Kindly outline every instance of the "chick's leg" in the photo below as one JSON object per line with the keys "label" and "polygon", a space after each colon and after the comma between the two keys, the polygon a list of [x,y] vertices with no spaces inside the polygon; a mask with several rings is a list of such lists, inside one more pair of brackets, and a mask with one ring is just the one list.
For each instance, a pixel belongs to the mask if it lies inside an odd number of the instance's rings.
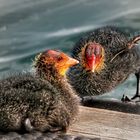
{"label": "chick's leg", "polygon": [[134,100],[138,98],[138,101],[140,101],[140,90],[139,92],[140,84],[140,69],[135,75],[137,80],[137,84],[136,93],[131,99],[132,100]]}
{"label": "chick's leg", "polygon": [[130,101],[140,102],[140,90],[139,92],[140,84],[140,68],[139,71],[136,73],[135,74],[137,82],[136,89],[136,94],[130,99],[126,96],[124,94],[121,100],[124,102],[132,102]]}

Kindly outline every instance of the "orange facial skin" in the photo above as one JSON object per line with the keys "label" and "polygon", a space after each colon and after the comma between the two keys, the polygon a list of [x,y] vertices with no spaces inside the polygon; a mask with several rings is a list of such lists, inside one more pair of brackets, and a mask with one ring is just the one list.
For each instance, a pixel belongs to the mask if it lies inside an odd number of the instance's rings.
{"label": "orange facial skin", "polygon": [[[36,59],[36,62],[38,62],[42,63],[42,67],[44,64],[44,69],[47,65],[47,67],[54,65],[54,67],[60,75],[64,76],[69,67],[70,67],[79,63],[79,61],[70,57],[62,52],[54,50],[47,50],[47,51],[40,54],[38,56]],[[37,65],[36,63],[35,65]]]}
{"label": "orange facial skin", "polygon": [[55,63],[55,66],[57,70],[60,75],[65,75],[66,72],[70,67],[79,63],[79,61],[70,57],[67,55],[61,52],[59,56],[59,53],[58,56],[56,55],[57,56],[56,61],[60,62],[59,63]]}
{"label": "orange facial skin", "polygon": [[104,51],[103,47],[99,44],[94,42],[88,42],[90,43],[86,44],[82,51],[83,61],[83,66],[87,69],[85,70],[89,70],[93,72],[98,72],[102,70],[104,66]]}

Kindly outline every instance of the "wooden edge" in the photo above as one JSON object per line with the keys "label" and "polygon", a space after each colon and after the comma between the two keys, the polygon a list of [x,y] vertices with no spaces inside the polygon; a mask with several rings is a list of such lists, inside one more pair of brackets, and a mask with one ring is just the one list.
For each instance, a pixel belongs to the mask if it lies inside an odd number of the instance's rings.
{"label": "wooden edge", "polygon": [[84,97],[82,103],[83,106],[92,107],[111,110],[127,113],[138,114],[140,115],[140,102],[136,103],[137,102],[124,102],[117,100],[101,99],[97,99],[93,97]]}

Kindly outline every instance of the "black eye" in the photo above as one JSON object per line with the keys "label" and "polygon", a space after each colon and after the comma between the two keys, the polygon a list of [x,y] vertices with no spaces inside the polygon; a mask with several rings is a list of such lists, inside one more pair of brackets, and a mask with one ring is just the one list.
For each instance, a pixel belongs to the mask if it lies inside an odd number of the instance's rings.
{"label": "black eye", "polygon": [[63,58],[60,56],[58,56],[57,59],[59,61],[61,61]]}

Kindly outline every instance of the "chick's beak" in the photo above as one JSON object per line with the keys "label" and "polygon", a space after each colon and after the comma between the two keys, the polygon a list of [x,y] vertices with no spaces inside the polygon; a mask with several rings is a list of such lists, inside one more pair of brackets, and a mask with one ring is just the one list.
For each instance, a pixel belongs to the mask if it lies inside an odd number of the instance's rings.
{"label": "chick's beak", "polygon": [[87,56],[86,59],[86,65],[87,63],[86,67],[87,69],[93,72],[94,72],[96,67],[95,68],[96,62],[96,57],[93,53],[92,56]]}
{"label": "chick's beak", "polygon": [[91,71],[94,73],[95,71],[95,67],[96,69],[95,65],[93,66]]}
{"label": "chick's beak", "polygon": [[68,56],[65,56],[65,59],[60,63],[59,63],[57,67],[59,72],[61,75],[65,75],[66,71],[71,67],[79,63],[79,61]]}
{"label": "chick's beak", "polygon": [[79,63],[79,61],[70,57],[69,56],[65,64],[66,65],[69,67],[73,66]]}

